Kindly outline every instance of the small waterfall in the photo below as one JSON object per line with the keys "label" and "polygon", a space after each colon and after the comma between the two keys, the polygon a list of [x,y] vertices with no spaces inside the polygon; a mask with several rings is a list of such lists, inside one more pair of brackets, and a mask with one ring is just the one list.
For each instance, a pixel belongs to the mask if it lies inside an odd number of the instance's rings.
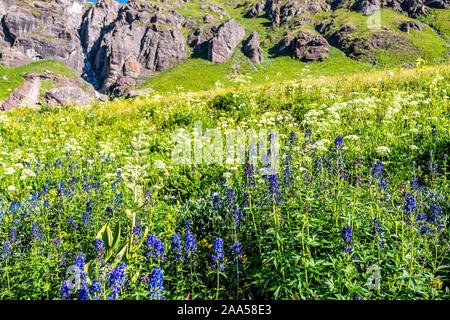
{"label": "small waterfall", "polygon": [[94,88],[98,97],[102,93],[98,92],[100,85],[99,81],[97,80],[95,72],[88,58],[88,56],[87,52],[85,48],[83,48],[84,64],[83,72],[82,77],[84,80],[93,85]]}

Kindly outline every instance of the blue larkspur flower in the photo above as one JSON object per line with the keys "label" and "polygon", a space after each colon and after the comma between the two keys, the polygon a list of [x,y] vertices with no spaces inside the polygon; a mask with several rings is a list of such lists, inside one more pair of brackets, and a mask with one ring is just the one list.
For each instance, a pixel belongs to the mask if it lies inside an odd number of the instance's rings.
{"label": "blue larkspur flower", "polygon": [[345,250],[350,253],[352,250],[352,241],[353,243],[352,235],[352,231],[351,227],[347,225],[343,229],[343,239],[342,244],[345,245]]}
{"label": "blue larkspur flower", "polygon": [[107,273],[107,282],[110,287],[111,288],[113,293],[109,295],[108,296],[109,300],[114,300],[116,297],[121,295],[121,290],[126,280],[125,276],[126,264],[126,263],[122,261],[117,266],[113,268],[113,270]]}
{"label": "blue larkspur flower", "polygon": [[78,267],[83,271],[85,267],[86,261],[85,255],[81,251],[75,256],[74,261],[74,265]]}
{"label": "blue larkspur flower", "polygon": [[149,299],[161,300],[165,300],[164,290],[163,275],[163,271],[161,267],[156,267],[153,271],[150,277],[149,285],[148,289],[149,293]]}
{"label": "blue larkspur flower", "polygon": [[224,262],[223,243],[223,239],[221,238],[216,238],[213,245],[213,253],[212,258],[215,264],[211,267],[214,271],[215,269],[218,265],[220,270],[224,270],[225,266]]}
{"label": "blue larkspur flower", "polygon": [[78,289],[78,300],[89,300],[89,293],[87,284],[85,279],[81,279],[79,291]]}
{"label": "blue larkspur flower", "polygon": [[3,261],[4,260],[11,257],[12,255],[11,243],[9,241],[5,241],[3,245],[2,256],[1,256]]}
{"label": "blue larkspur flower", "polygon": [[312,132],[310,128],[308,128],[305,132],[305,139],[306,137],[311,138],[312,134]]}
{"label": "blue larkspur flower", "polygon": [[234,266],[240,269],[242,268],[241,262],[242,256],[242,251],[239,238],[238,236],[236,240],[231,247],[233,256],[233,262]]}
{"label": "blue larkspur flower", "polygon": [[343,149],[343,139],[341,135],[337,137],[336,136],[334,143],[335,143],[335,147],[334,152],[342,151]]}
{"label": "blue larkspur flower", "polygon": [[165,260],[164,251],[165,246],[164,242],[153,234],[151,234],[147,236],[147,249],[149,250],[146,255],[151,258],[152,256],[154,262],[157,262],[158,260],[163,261]]}
{"label": "blue larkspur flower", "polygon": [[90,229],[90,224],[91,224],[90,220],[90,216],[92,212],[92,201],[90,201],[86,204],[86,208],[83,214],[82,219],[83,225],[88,226]]}
{"label": "blue larkspur flower", "polygon": [[174,255],[176,259],[180,259],[182,257],[181,254],[181,249],[182,251],[181,244],[181,235],[178,233],[176,233],[172,235],[171,240],[171,252],[175,254]]}
{"label": "blue larkspur flower", "polygon": [[195,253],[197,251],[197,247],[196,242],[194,235],[189,227],[188,226],[186,230],[185,241],[185,250],[187,254],[187,255],[191,255]]}
{"label": "blue larkspur flower", "polygon": [[63,281],[61,285],[60,292],[60,299],[67,300],[69,300],[70,295],[71,291],[67,284],[67,281]]}
{"label": "blue larkspur flower", "polygon": [[100,280],[98,279],[94,279],[91,284],[89,288],[89,293],[93,300],[99,300],[101,296],[103,293],[102,284]]}
{"label": "blue larkspur flower", "polygon": [[413,195],[409,195],[405,197],[404,205],[402,208],[403,212],[404,210],[409,218],[410,214],[411,213],[415,213],[416,211],[416,201]]}
{"label": "blue larkspur flower", "polygon": [[40,232],[40,229],[37,223],[38,222],[33,222],[32,226],[32,230],[31,235],[32,235],[32,239],[37,241],[39,242],[43,242],[44,236],[44,234]]}
{"label": "blue larkspur flower", "polygon": [[94,245],[94,252],[97,257],[97,258],[102,259],[104,258],[105,251],[105,247],[104,242],[102,239],[96,239]]}
{"label": "blue larkspur flower", "polygon": [[77,229],[78,226],[76,222],[74,222],[74,218],[73,216],[69,216],[67,220],[67,222],[68,226],[72,228]]}
{"label": "blue larkspur flower", "polygon": [[380,234],[380,249],[384,249],[384,238],[381,234],[381,233],[383,230],[381,224],[381,223],[379,220],[375,219],[373,224],[371,225],[372,231],[372,237],[374,240],[376,239],[378,234]]}
{"label": "blue larkspur flower", "polygon": [[214,192],[212,196],[213,196],[213,206],[216,211],[220,209],[220,194],[218,192]]}

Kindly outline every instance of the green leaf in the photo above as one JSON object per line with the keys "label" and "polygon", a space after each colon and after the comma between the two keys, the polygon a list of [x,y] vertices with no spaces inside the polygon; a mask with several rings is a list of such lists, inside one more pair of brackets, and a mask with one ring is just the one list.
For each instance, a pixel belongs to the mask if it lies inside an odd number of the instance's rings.
{"label": "green leaf", "polygon": [[140,241],[136,248],[136,249],[140,248],[143,243],[145,240],[147,236],[149,230],[148,226],[147,226],[144,231],[144,233],[141,240]]}
{"label": "green leaf", "polygon": [[108,225],[108,223],[106,223],[100,230],[97,234],[96,239],[102,239],[103,235],[103,234],[105,230]]}
{"label": "green leaf", "polygon": [[123,257],[127,250],[128,244],[125,244],[116,256],[119,261],[122,260]]}
{"label": "green leaf", "polygon": [[106,230],[106,239],[105,243],[108,243],[108,245],[111,249],[113,245],[113,235],[111,230],[109,226],[107,226],[105,230]]}
{"label": "green leaf", "polygon": [[120,238],[120,233],[121,229],[120,226],[120,222],[118,222],[115,227],[114,232],[113,238],[111,246],[111,250],[115,250],[118,244],[119,244]]}

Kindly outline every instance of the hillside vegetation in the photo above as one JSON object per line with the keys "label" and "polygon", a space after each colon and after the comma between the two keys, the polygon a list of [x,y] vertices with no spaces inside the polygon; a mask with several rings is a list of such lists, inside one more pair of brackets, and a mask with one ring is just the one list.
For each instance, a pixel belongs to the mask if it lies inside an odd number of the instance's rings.
{"label": "hillside vegetation", "polygon": [[[449,201],[448,178],[450,65],[372,71],[345,75],[316,76],[298,80],[252,85],[242,83],[234,88],[217,88],[207,91],[162,96],[155,93],[133,99],[96,103],[88,107],[63,106],[58,108],[27,109],[21,108],[0,114],[0,298],[5,299],[277,299],[449,299]],[[206,128],[225,131],[236,128],[279,130],[280,168],[275,174],[264,174],[264,164],[178,164],[173,161],[172,150],[184,138],[173,136],[174,130],[184,128],[193,139],[206,140]],[[201,133],[194,129],[198,120],[203,124]],[[382,277],[374,283],[374,272]]]}

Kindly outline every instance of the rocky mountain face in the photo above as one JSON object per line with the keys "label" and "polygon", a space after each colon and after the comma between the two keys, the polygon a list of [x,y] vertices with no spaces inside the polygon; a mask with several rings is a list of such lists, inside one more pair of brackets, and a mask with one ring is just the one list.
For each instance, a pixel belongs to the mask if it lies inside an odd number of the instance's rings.
{"label": "rocky mountain face", "polygon": [[[83,86],[58,79],[59,89],[45,95],[46,101],[53,105],[63,101],[62,96],[74,97],[78,95],[83,103],[95,96],[94,88],[102,93],[117,96],[130,96],[138,83],[187,59],[192,55],[199,55],[215,63],[223,63],[229,60],[238,47],[252,64],[257,65],[263,63],[264,57],[259,32],[244,27],[241,23],[233,19],[222,4],[203,0],[197,8],[205,14],[199,20],[181,15],[189,0],[164,0],[160,1],[131,0],[124,6],[112,0],[100,0],[94,4],[87,4],[85,0],[50,0],[46,1],[18,0],[0,0],[0,37],[1,65],[17,67],[35,60],[58,60],[89,82],[88,90],[82,94],[76,89]],[[429,8],[450,9],[450,0],[264,0],[250,3],[238,1],[235,5],[242,9],[242,19],[252,19],[263,16],[269,19],[271,28],[292,30],[280,38],[270,51],[275,55],[287,55],[306,62],[323,61],[330,56],[330,45],[340,49],[351,58],[358,59],[370,49],[386,49],[405,42],[403,38],[391,35],[391,31],[385,28],[373,33],[365,39],[352,39],[359,26],[346,23],[337,29],[335,18],[320,20],[316,16],[340,9],[347,9],[367,16],[383,8],[389,8],[409,18],[416,18],[426,14]],[[411,29],[422,31],[424,25],[407,19],[398,27],[402,32],[409,33]],[[34,75],[33,79],[44,79],[46,75]],[[301,29],[305,25],[312,25],[312,30]]]}

